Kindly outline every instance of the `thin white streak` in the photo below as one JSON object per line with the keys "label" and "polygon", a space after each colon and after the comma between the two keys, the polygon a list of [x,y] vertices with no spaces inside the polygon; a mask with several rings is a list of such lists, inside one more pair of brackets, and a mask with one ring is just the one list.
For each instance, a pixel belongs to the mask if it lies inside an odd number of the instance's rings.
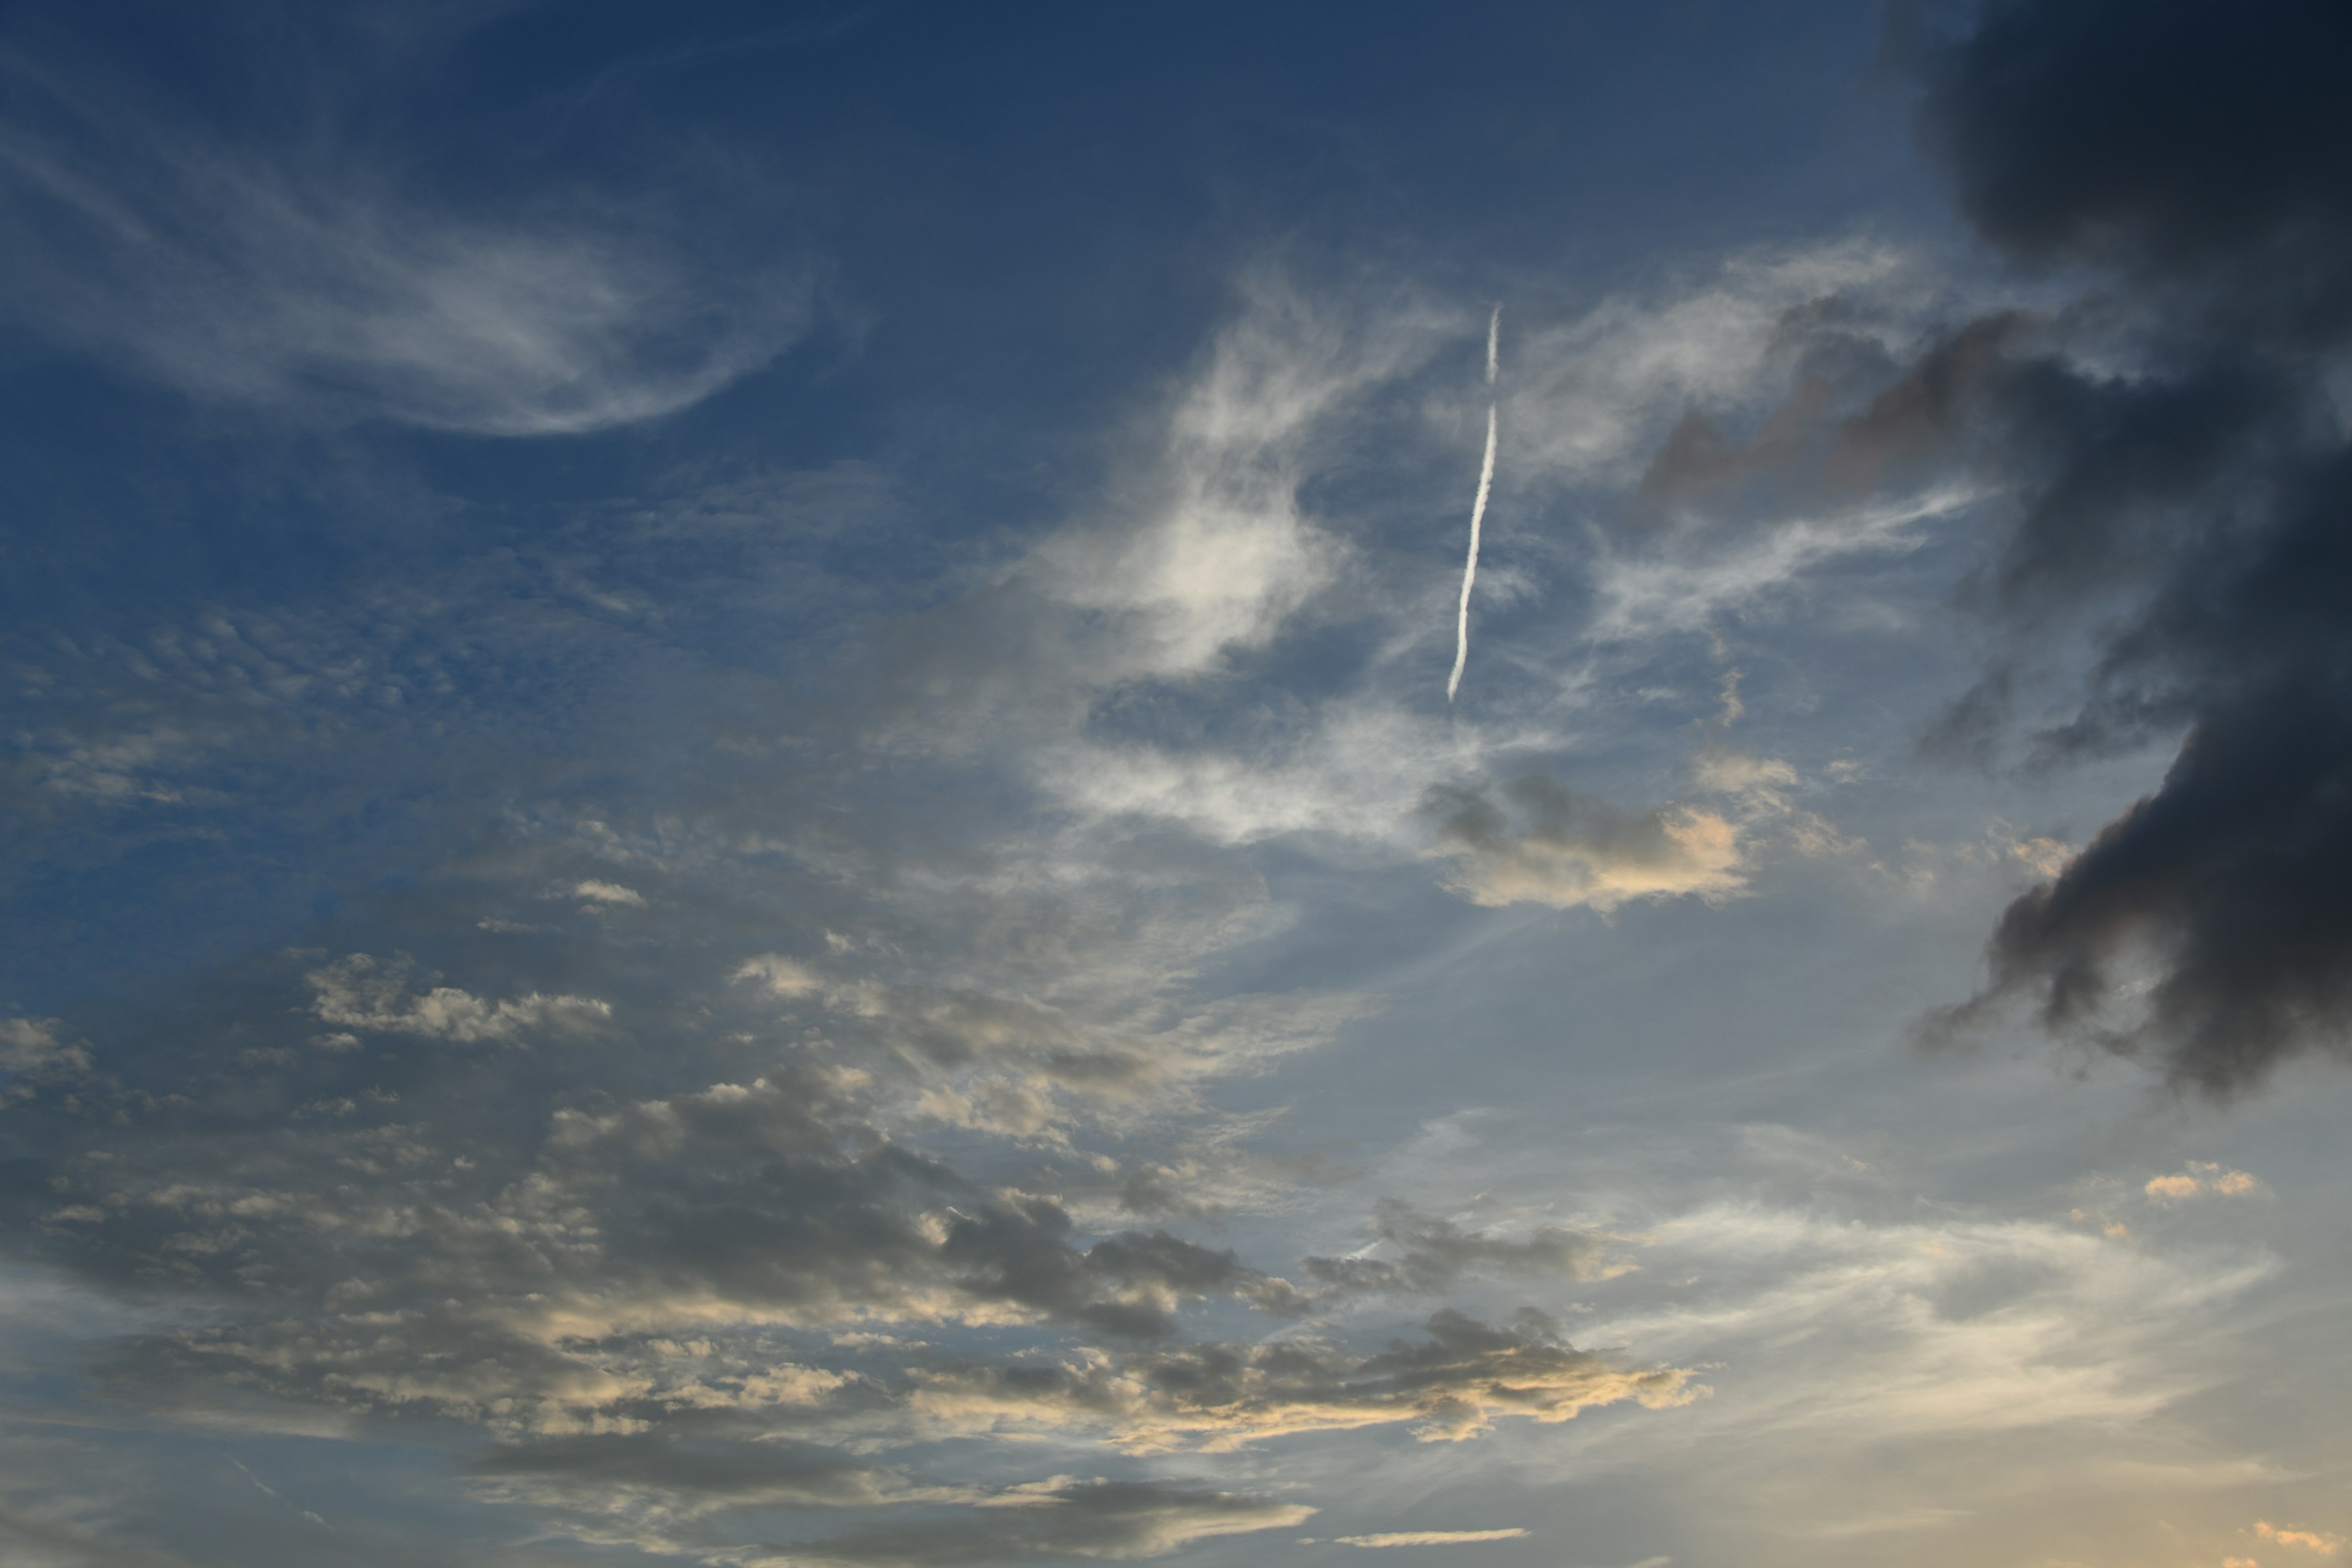
{"label": "thin white streak", "polygon": [[1497,430],[1497,405],[1490,402],[1484,458],[1471,520],[1469,544],[1457,615],[1457,654],[1447,686],[1448,703],[1454,700],[1466,664],[1469,607],[1479,554],[1483,517],[1489,497],[1496,463]]}
{"label": "thin white streak", "polygon": [[[1447,686],[1447,700],[1454,701],[1466,664],[1468,612],[1478,559],[1483,517],[1490,492],[1496,454],[1498,405],[1491,396],[1484,459],[1471,521],[1469,545],[1457,618],[1457,654]],[[1486,378],[1490,390],[1496,384],[1498,366],[1500,304],[1491,312],[1486,347]]]}
{"label": "thin white streak", "polygon": [[315,1512],[299,1508],[284,1498],[282,1494],[260,1480],[250,1469],[232,1456],[230,1461],[257,1489],[309,1521],[332,1531],[334,1528]]}

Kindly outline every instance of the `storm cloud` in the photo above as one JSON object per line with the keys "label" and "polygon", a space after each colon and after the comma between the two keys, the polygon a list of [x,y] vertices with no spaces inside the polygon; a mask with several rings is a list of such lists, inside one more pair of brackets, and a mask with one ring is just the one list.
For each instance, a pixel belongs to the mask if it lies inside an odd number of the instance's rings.
{"label": "storm cloud", "polygon": [[2185,731],[2188,738],[2160,788],[2105,827],[2055,880],[2014,902],[1992,936],[1989,989],[1932,1026],[1964,1027],[2017,999],[2050,1028],[2152,1063],[2173,1082],[2221,1095],[2249,1087],[2285,1056],[2346,1049],[2352,1025],[2352,921],[2339,891],[2352,858],[2352,626],[2340,609],[2352,591],[2352,469],[2339,379],[2352,331],[2352,110],[2338,69],[2352,50],[2352,14],[2313,0],[2222,7],[2177,3],[1993,5],[1972,35],[1929,58],[1926,137],[1948,163],[1964,211],[1985,237],[2025,266],[2091,280],[2076,306],[2033,325],[1979,329],[1922,388],[1970,414],[1981,460],[2010,484],[2013,521],[1981,597],[2015,634],[1999,667],[1947,720],[1946,737],[1983,739],[2002,730],[2018,678],[2084,629],[2094,641],[2082,701],[2032,736],[2042,761],[2116,752]]}

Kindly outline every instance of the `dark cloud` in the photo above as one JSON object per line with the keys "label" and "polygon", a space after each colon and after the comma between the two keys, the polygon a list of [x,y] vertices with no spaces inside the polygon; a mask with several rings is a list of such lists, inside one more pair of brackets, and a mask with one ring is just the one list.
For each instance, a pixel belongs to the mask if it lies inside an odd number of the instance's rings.
{"label": "dark cloud", "polygon": [[2352,1033],[2352,926],[2336,890],[2352,858],[2352,625],[2340,613],[2352,591],[2352,465],[2339,399],[2330,389],[2352,335],[2352,104],[2340,67],[2352,54],[2352,10],[2315,0],[2236,5],[2031,2],[1991,5],[1972,35],[1931,58],[1925,125],[1979,233],[2025,264],[2084,269],[2095,284],[2075,307],[2036,323],[1984,324],[1923,367],[1911,397],[1925,422],[1968,442],[2018,499],[2013,521],[1982,595],[2016,637],[1980,688],[1947,716],[1942,738],[1978,746],[2003,730],[2020,671],[2070,627],[2091,626],[2098,648],[2083,702],[2035,741],[2043,759],[2118,751],[2185,728],[2189,738],[2160,789],[2105,828],[2055,881],[2012,904],[1992,939],[1989,990],[1934,1026],[1967,1026],[2008,1000],[2031,1001],[2045,1026],[2156,1063],[2173,1081],[2221,1094],[2251,1085],[2282,1057],[2309,1048],[2343,1052]]}
{"label": "dark cloud", "polygon": [[1011,1302],[1115,1336],[1160,1339],[1174,1331],[1173,1309],[1180,1301],[1216,1295],[1263,1296],[1287,1305],[1289,1288],[1243,1264],[1232,1250],[1212,1251],[1161,1230],[1120,1233],[1077,1252],[1067,1240],[1074,1222],[1061,1205],[1045,1199],[1015,1197],[974,1215],[956,1215],[940,1251],[961,1289],[979,1300]]}
{"label": "dark cloud", "polygon": [[[2352,16],[2332,0],[2260,0],[2228,6],[2200,0],[2007,1],[1990,5],[1976,33],[1938,61],[1927,121],[1929,140],[1950,162],[1964,212],[1990,241],[2035,262],[2086,261],[2114,266],[2139,279],[2221,283],[2227,293],[2207,302],[2232,315],[2345,322],[2340,311],[2352,289],[2336,262],[2352,236],[2352,205],[2341,176],[2352,154],[2352,110],[2342,89],[2342,61],[2352,49]],[[2273,291],[2269,300],[2253,297],[2258,280]]]}

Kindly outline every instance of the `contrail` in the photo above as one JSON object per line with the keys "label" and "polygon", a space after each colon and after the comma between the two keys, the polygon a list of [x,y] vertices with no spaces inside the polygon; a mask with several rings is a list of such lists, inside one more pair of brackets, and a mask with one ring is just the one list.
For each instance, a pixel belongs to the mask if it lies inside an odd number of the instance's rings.
{"label": "contrail", "polygon": [[1466,664],[1468,639],[1468,613],[1478,560],[1483,516],[1487,505],[1496,458],[1498,405],[1491,394],[1497,378],[1500,305],[1491,314],[1486,350],[1486,380],[1490,388],[1490,403],[1484,457],[1470,525],[1469,543],[1457,618],[1457,653],[1446,690],[1449,703],[1454,700]]}

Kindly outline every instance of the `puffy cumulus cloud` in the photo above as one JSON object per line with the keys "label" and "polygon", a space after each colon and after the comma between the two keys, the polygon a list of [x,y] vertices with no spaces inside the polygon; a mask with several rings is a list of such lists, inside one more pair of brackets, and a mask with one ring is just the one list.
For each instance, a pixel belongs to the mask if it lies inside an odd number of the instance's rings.
{"label": "puffy cumulus cloud", "polygon": [[2191,1162],[2182,1173],[2152,1177],[2144,1184],[2143,1193],[2149,1200],[2167,1203],[2207,1196],[2242,1197],[2261,1192],[2263,1184],[2258,1178],[2244,1171],[2226,1168],[2215,1163]]}
{"label": "puffy cumulus cloud", "polygon": [[[746,268],[714,265],[693,247],[668,242],[612,198],[586,195],[467,212],[416,199],[390,169],[356,158],[267,159],[199,125],[162,121],[122,88],[69,77],[13,53],[6,66],[12,107],[0,126],[0,199],[10,217],[5,258],[15,314],[36,330],[105,353],[185,392],[306,418],[378,419],[478,434],[528,435],[586,431],[665,414],[696,402],[773,357],[803,331],[811,317],[811,268],[799,261]],[[711,252],[728,251],[711,219],[734,203],[674,206],[672,218],[698,231]],[[681,166],[682,185],[708,183]]]}
{"label": "puffy cumulus cloud", "polygon": [[1620,1270],[1602,1257],[1603,1237],[1551,1226],[1540,1226],[1519,1239],[1465,1230],[1448,1218],[1420,1215],[1403,1202],[1389,1198],[1377,1205],[1371,1225],[1376,1245],[1344,1257],[1309,1257],[1302,1266],[1309,1279],[1345,1292],[1444,1292],[1468,1276],[1547,1274],[1590,1279]]}
{"label": "puffy cumulus cloud", "polygon": [[2009,727],[2021,679],[2093,606],[2097,654],[2082,701],[2036,738],[2047,756],[2095,755],[2189,732],[2162,784],[2104,829],[2047,884],[2012,904],[1991,936],[1990,987],[1939,1025],[1967,1028],[2016,1002],[2053,1032],[2150,1062],[2176,1084],[2221,1095],[2246,1088],[2292,1053],[2342,1050],[2352,1033],[2352,925],[2333,892],[2352,859],[2345,778],[2352,761],[2352,688],[2341,603],[2348,569],[2340,521],[2352,488],[2352,458],[2335,383],[2352,342],[2352,204],[2336,172],[2352,143],[2352,110],[2324,64],[2352,47],[2352,18],[2317,0],[2276,0],[2236,9],[2103,3],[1992,6],[1965,37],[1925,51],[1926,132],[1950,168],[1963,208],[1988,241],[2031,266],[2094,268],[2101,301],[2050,320],[1986,319],[1925,360],[1900,413],[1918,433],[1957,443],[2008,497],[2009,524],[1985,596],[2013,635],[2003,658],[1952,715],[1948,732],[1981,746]]}
{"label": "puffy cumulus cloud", "polygon": [[1051,1484],[997,1500],[1015,1504],[931,1521],[887,1525],[804,1542],[728,1553],[727,1561],[752,1568],[896,1568],[899,1564],[948,1565],[999,1562],[1122,1561],[1163,1556],[1199,1541],[1297,1526],[1317,1511],[1309,1505],[1171,1483],[1106,1480],[1078,1481],[1061,1477]]}
{"label": "puffy cumulus cloud", "polygon": [[1369,1357],[1313,1339],[1278,1339],[1256,1346],[1205,1345],[1122,1358],[1100,1355],[1038,1365],[942,1369],[920,1374],[912,1407],[951,1431],[1007,1431],[1077,1422],[1098,1426],[1124,1448],[1145,1453],[1187,1448],[1219,1453],[1279,1436],[1407,1424],[1423,1441],[1459,1441],[1483,1435],[1498,1419],[1516,1415],[1544,1423],[1564,1423],[1589,1409],[1631,1401],[1656,1410],[1687,1403],[1696,1392],[1685,1370],[1633,1366],[1568,1345],[1540,1313],[1524,1312],[1513,1327],[1502,1330],[1449,1310],[1432,1316],[1422,1342],[1397,1341]]}
{"label": "puffy cumulus cloud", "polygon": [[1511,1527],[1485,1530],[1463,1531],[1391,1531],[1334,1538],[1338,1544],[1368,1549],[1383,1549],[1457,1545],[1527,1538],[1529,1533],[1525,1528]]}
{"label": "puffy cumulus cloud", "polygon": [[412,963],[402,957],[386,963],[359,952],[349,955],[304,976],[314,994],[310,1010],[321,1022],[345,1028],[400,1034],[466,1043],[515,1040],[530,1035],[575,1033],[607,1023],[613,1012],[609,1003],[579,995],[530,994],[516,999],[489,1002],[454,986],[434,986],[418,995],[409,994]]}

